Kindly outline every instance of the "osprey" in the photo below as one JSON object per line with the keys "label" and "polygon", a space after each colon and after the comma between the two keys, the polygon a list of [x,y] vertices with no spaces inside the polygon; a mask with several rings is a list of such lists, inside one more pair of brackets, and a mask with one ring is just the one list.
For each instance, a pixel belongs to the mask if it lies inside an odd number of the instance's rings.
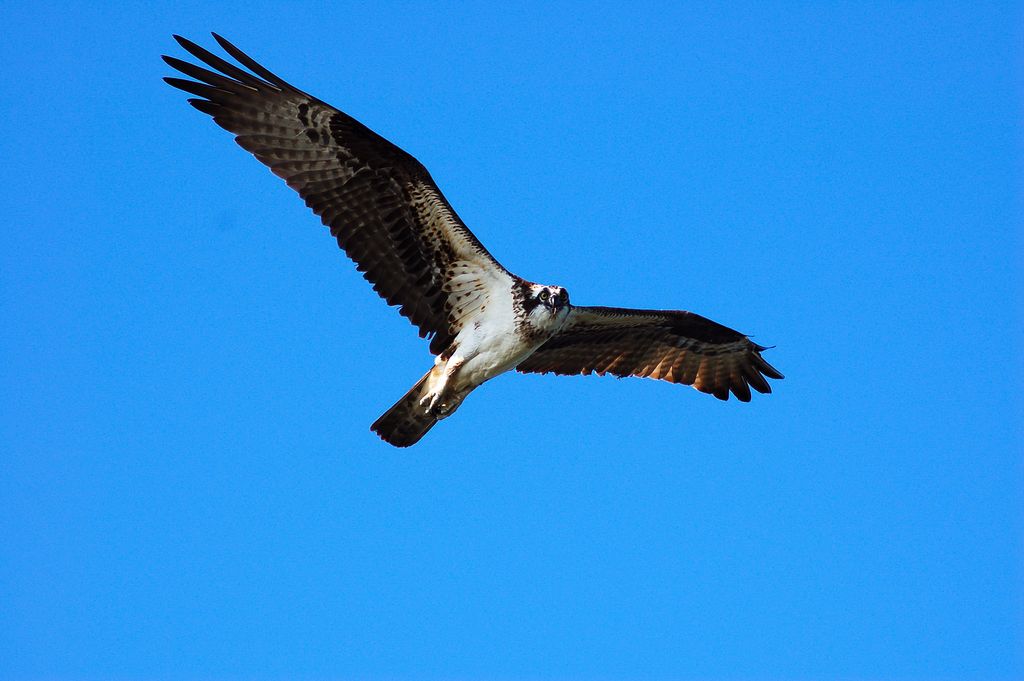
{"label": "osprey", "polygon": [[470,392],[489,379],[514,368],[520,372],[648,377],[688,385],[726,401],[730,392],[743,402],[751,400],[751,387],[764,394],[772,391],[766,379],[784,377],[761,357],[762,347],[740,333],[691,312],[574,306],[564,287],[532,283],[507,271],[464,225],[425,169],[416,159],[341,111],[283,81],[216,33],[212,37],[246,70],[179,36],[173,37],[189,53],[215,71],[164,55],[165,63],[195,80],[164,78],[170,85],[197,96],[187,101],[234,135],[236,142],[288,183],[319,217],[376,292],[416,326],[436,357],[432,369],[370,427],[385,441],[400,448],[416,444],[437,421],[451,415]]}

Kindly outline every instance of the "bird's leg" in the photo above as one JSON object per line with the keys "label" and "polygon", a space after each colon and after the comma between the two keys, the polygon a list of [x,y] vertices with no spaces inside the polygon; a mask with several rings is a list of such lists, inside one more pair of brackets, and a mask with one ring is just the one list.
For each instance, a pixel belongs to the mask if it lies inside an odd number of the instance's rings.
{"label": "bird's leg", "polygon": [[463,357],[450,357],[446,363],[435,362],[435,368],[432,373],[437,373],[436,378],[432,378],[429,390],[419,402],[420,406],[425,407],[425,413],[437,415],[441,417],[447,416],[452,410],[450,406],[441,400],[447,387],[449,380],[465,361]]}

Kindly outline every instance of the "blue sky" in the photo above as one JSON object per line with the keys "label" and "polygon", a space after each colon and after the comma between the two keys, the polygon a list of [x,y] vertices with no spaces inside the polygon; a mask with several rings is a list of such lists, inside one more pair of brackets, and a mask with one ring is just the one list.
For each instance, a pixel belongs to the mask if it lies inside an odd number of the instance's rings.
{"label": "blue sky", "polygon": [[[513,679],[1008,679],[1024,677],[1024,479],[1022,423],[1022,8],[958,3],[819,3],[622,5],[280,4],[166,3],[142,10],[120,5],[5,3],[0,58],[3,227],[0,231],[0,443],[0,677],[12,679]],[[430,366],[426,346],[402,317],[382,303],[292,192],[163,82],[162,53],[185,56],[169,37],[178,32],[211,47],[210,30],[219,31],[289,81],[345,110],[421,159],[478,238],[514,273],[568,287],[576,303],[689,309],[755,336],[787,378],[749,404],[723,403],[687,388],[650,381],[510,375],[493,380],[411,451],[388,448],[367,427]]]}

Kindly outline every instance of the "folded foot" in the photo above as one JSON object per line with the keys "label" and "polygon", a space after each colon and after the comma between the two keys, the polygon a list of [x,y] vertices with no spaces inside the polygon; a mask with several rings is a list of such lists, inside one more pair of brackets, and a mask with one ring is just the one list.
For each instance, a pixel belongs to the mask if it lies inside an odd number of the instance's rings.
{"label": "folded foot", "polygon": [[431,415],[438,413],[443,406],[440,402],[441,398],[440,394],[436,392],[429,392],[419,401],[419,405],[424,408],[426,414]]}

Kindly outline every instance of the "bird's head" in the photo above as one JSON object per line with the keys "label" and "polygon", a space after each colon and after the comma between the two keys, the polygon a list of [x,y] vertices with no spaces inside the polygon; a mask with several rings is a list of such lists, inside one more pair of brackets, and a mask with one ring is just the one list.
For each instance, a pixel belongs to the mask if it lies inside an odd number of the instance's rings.
{"label": "bird's head", "polygon": [[540,303],[550,309],[552,313],[556,313],[569,304],[569,297],[566,289],[558,286],[542,286],[537,293],[538,299]]}
{"label": "bird's head", "polygon": [[524,302],[524,306],[530,317],[539,322],[548,323],[552,320],[562,321],[569,310],[569,296],[567,291],[564,287],[535,284],[530,284],[527,291]]}

